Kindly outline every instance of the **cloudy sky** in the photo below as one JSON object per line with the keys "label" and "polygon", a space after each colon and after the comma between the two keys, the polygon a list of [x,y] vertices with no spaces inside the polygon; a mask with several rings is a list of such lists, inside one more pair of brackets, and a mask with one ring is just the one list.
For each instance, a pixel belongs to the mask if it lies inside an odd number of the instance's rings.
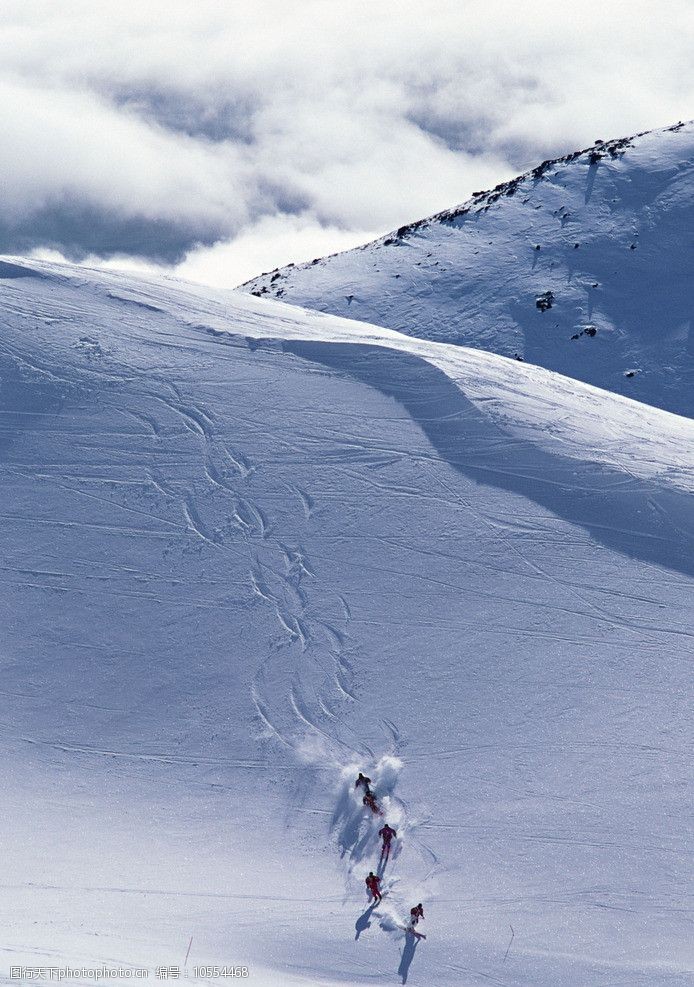
{"label": "cloudy sky", "polygon": [[1,0],[0,15],[2,141],[0,145],[0,250],[136,266],[161,265],[195,279],[229,287],[267,268],[353,246],[408,221],[448,207],[544,159],[593,142],[694,117],[694,2],[690,0],[583,0],[570,4],[561,0],[231,0]]}

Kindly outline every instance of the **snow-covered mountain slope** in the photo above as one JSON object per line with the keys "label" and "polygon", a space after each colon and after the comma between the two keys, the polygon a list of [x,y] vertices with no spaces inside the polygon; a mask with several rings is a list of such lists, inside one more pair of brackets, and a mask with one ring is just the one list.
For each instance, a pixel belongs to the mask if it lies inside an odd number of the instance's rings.
{"label": "snow-covered mountain slope", "polygon": [[[0,752],[3,788],[2,979],[12,963],[146,966],[182,964],[192,936],[189,964],[246,964],[254,984],[564,985],[686,985],[694,975],[691,796],[694,528],[692,514],[694,423],[532,366],[239,294],[9,258],[0,264],[0,627]],[[353,794],[358,769],[368,772],[400,843],[383,876],[389,893],[380,909],[367,909],[363,878],[378,862],[377,826]],[[426,942],[407,942],[400,925],[416,902],[424,902]]]}
{"label": "snow-covered mountain slope", "polygon": [[611,141],[542,165],[531,172],[474,198],[463,206],[408,225],[365,247],[262,275],[243,287],[256,294],[374,323],[428,339],[457,343],[523,359],[575,378],[681,414],[694,415],[694,124],[688,123],[631,138]]}

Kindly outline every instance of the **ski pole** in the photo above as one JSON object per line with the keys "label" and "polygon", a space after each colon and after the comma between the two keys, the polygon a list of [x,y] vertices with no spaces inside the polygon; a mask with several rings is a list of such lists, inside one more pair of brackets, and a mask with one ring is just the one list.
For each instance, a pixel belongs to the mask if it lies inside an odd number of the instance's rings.
{"label": "ski pole", "polygon": [[507,948],[504,958],[503,962],[506,962],[507,957],[513,941],[515,934],[512,926],[510,924],[510,927],[512,935]]}

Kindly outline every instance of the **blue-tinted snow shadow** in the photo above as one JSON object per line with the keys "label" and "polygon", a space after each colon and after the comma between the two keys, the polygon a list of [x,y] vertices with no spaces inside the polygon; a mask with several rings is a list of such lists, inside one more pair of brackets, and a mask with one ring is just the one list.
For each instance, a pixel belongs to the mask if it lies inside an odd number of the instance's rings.
{"label": "blue-tinted snow shadow", "polygon": [[410,967],[414,957],[419,940],[411,933],[407,933],[403,950],[397,973],[401,978],[401,983],[406,984],[408,978]]}
{"label": "blue-tinted snow shadow", "polygon": [[376,873],[378,877],[382,878],[384,877],[386,868],[389,861],[389,854],[387,857],[382,850],[377,868]]}
{"label": "blue-tinted snow shadow", "polygon": [[307,341],[284,341],[283,350],[356,379],[397,400],[426,435],[438,454],[451,466],[474,481],[524,496],[566,521],[584,528],[596,542],[634,558],[690,575],[694,575],[694,535],[692,531],[692,498],[687,494],[598,463],[569,458],[545,451],[531,442],[511,435],[482,413],[444,372],[416,356],[377,346]]}
{"label": "blue-tinted snow shadow", "polygon": [[355,940],[359,939],[362,932],[369,928],[371,924],[371,919],[377,904],[376,900],[368,906],[366,910],[357,920],[355,924]]}
{"label": "blue-tinted snow shadow", "polygon": [[598,169],[598,164],[596,160],[590,164],[588,168],[586,186],[584,196],[584,203],[588,204],[592,196]]}
{"label": "blue-tinted snow shadow", "polygon": [[30,268],[4,261],[0,261],[0,279],[15,279],[29,277],[43,277],[40,273]]}

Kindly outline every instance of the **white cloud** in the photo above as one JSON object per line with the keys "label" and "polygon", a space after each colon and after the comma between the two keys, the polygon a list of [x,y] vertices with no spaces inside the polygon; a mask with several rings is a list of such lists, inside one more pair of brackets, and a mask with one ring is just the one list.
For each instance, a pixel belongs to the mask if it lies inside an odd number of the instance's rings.
{"label": "white cloud", "polygon": [[295,242],[297,255],[340,248],[365,230],[376,233],[453,204],[543,158],[605,138],[665,124],[691,115],[694,95],[694,8],[689,0],[670,0],[666,8],[647,0],[565,3],[462,0],[351,2],[251,0],[189,0],[123,2],[71,0],[6,0],[0,13],[2,109],[0,248],[50,247],[76,254],[131,254],[174,261],[192,252],[185,269],[199,277],[220,278],[227,261],[229,284],[246,276],[251,257],[266,267],[283,261]]}
{"label": "white cloud", "polygon": [[291,262],[298,263],[309,261],[315,257],[355,247],[376,237],[378,230],[358,229],[345,230],[331,226],[321,226],[307,217],[279,215],[262,218],[232,240],[195,251],[176,268],[176,273],[187,279],[222,287],[229,286],[229,272],[233,270],[235,277],[234,284],[250,279],[260,271],[267,271]]}
{"label": "white cloud", "polygon": [[5,194],[1,208],[17,218],[28,214],[61,196],[80,197],[107,210],[120,210],[154,219],[175,220],[183,213],[193,222],[222,226],[246,220],[253,174],[236,145],[206,147],[187,136],[175,135],[123,113],[89,92],[44,89],[5,80],[2,87],[3,140],[0,144],[0,164]]}

